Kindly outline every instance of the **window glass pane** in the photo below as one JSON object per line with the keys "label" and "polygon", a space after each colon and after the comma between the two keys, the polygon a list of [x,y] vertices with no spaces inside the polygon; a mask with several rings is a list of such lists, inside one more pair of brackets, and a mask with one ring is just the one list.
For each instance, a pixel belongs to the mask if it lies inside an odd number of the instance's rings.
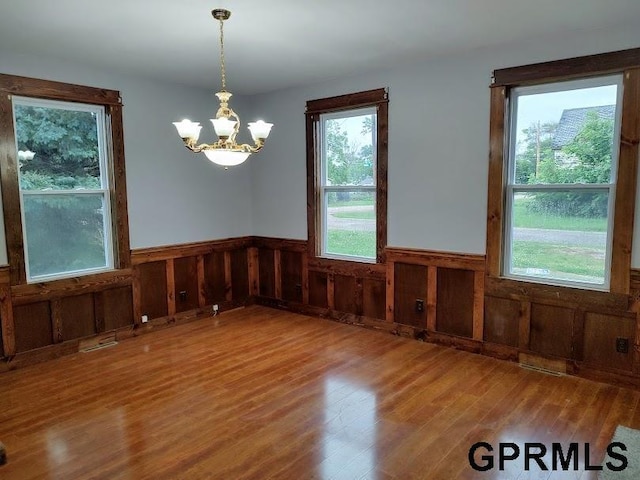
{"label": "window glass pane", "polygon": [[358,256],[375,259],[376,255],[376,217],[375,192],[343,192],[325,192],[325,210],[326,232],[325,254]]}
{"label": "window glass pane", "polygon": [[28,263],[28,270],[31,278],[46,275],[64,274],[70,272],[108,267],[110,260],[106,258],[105,237],[105,219],[104,196],[100,194],[25,194],[23,198],[24,217],[25,221]]}
{"label": "window glass pane", "polygon": [[339,117],[334,114],[323,119],[324,145],[323,157],[324,161],[324,172],[326,185],[356,185],[360,186],[375,185],[375,125],[376,117],[375,113],[371,113],[353,116],[347,113]]}
{"label": "window glass pane", "polygon": [[513,201],[511,257],[510,273],[544,279],[599,284],[605,284],[605,270],[607,262],[607,236],[608,232],[607,209],[609,194],[607,190],[589,191],[575,189],[570,191],[556,192],[515,193]]}
{"label": "window glass pane", "polygon": [[[101,110],[98,106],[92,111],[80,108],[76,110],[51,106],[37,106],[17,100],[14,104],[15,125],[20,175],[20,185],[22,190],[63,189],[101,189],[100,160],[100,150],[98,136],[98,123]],[[27,153],[32,151],[35,155]]]}
{"label": "window glass pane", "polygon": [[515,163],[513,168],[515,184],[559,184],[576,183],[599,184],[611,183],[611,168],[615,145],[613,141],[617,114],[616,110],[618,87],[615,83],[611,85],[527,94],[527,89],[518,90],[515,97],[517,114],[512,134]]}

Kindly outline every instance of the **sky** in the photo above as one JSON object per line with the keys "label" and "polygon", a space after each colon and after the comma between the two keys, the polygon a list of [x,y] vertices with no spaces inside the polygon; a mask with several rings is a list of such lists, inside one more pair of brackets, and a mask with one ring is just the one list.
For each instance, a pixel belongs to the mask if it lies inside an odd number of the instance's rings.
{"label": "sky", "polygon": [[524,138],[522,130],[538,122],[542,124],[551,122],[556,123],[560,120],[562,113],[565,109],[580,108],[616,104],[618,85],[610,85],[542,93],[526,94],[526,90],[522,89],[522,94],[518,96],[517,126],[517,143],[521,149]]}

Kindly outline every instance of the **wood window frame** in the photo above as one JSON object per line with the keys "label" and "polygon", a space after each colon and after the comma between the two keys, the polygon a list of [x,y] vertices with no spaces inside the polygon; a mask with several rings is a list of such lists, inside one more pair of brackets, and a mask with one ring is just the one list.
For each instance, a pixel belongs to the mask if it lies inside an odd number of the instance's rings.
{"label": "wood window frame", "polygon": [[[628,295],[630,290],[631,257],[636,195],[636,182],[640,135],[640,49],[627,50],[509,68],[494,71],[491,89],[490,112],[490,136],[486,259],[487,293],[517,294],[518,289],[524,288],[531,294],[545,297],[554,292],[558,295],[569,290],[582,290],[573,287],[555,286],[502,278],[502,267],[504,231],[506,169],[508,165],[508,146],[509,95],[512,88],[613,74],[623,74],[623,90],[621,132],[619,142],[620,147],[616,180],[616,193],[614,205],[612,250],[609,294]],[[586,290],[585,295],[593,295],[594,291]]]}
{"label": "wood window frame", "polygon": [[309,257],[316,258],[320,256],[320,237],[322,200],[320,196],[319,179],[320,181],[319,136],[318,128],[321,114],[370,107],[377,107],[376,184],[376,263],[385,263],[385,248],[387,244],[387,204],[388,138],[388,93],[386,88],[365,91],[322,99],[310,100],[306,104],[307,194],[308,246]]}
{"label": "wood window frame", "polygon": [[97,105],[105,107],[107,144],[107,152],[109,160],[109,183],[111,207],[114,266],[116,270],[129,268],[131,264],[128,217],[121,96],[118,91],[32,78],[0,74],[0,183],[2,190],[2,200],[11,285],[26,284],[26,279],[23,228],[21,216],[20,193],[17,152],[15,139],[12,100],[12,96],[17,96]]}

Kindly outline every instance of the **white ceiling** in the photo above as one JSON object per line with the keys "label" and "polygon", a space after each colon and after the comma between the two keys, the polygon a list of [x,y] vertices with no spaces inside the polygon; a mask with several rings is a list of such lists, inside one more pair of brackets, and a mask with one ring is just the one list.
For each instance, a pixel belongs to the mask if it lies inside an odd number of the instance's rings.
{"label": "white ceiling", "polygon": [[213,8],[224,7],[232,11],[232,17],[225,25],[225,49],[229,90],[237,94],[254,94],[361,72],[389,65],[412,58],[421,58],[539,37],[640,22],[640,0],[244,0],[0,0],[0,51],[5,50],[51,56],[193,86],[217,89],[219,85],[218,44],[218,26],[209,13]]}

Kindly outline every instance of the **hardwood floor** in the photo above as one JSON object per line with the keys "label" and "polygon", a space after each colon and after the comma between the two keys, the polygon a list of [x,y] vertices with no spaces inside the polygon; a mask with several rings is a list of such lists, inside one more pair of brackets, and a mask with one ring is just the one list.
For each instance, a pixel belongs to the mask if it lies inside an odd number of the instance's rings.
{"label": "hardwood floor", "polygon": [[[8,463],[0,468],[0,479],[67,479],[90,478],[117,479],[431,479],[475,478],[484,479],[581,479],[596,478],[595,472],[542,472],[534,462],[529,472],[523,472],[523,459],[506,462],[505,471],[498,471],[498,442],[513,442],[523,447],[525,442],[561,443],[568,448],[570,442],[590,443],[592,465],[598,465],[618,423],[640,429],[640,392],[570,377],[556,377],[523,369],[516,364],[319,319],[254,306],[121,342],[115,347],[70,356],[0,375],[0,439],[7,447]],[[467,457],[471,445],[482,440],[494,446],[495,468],[485,472],[472,471]],[[580,467],[584,467],[584,446],[580,445]],[[480,464],[487,450],[480,450],[475,457]]]}

